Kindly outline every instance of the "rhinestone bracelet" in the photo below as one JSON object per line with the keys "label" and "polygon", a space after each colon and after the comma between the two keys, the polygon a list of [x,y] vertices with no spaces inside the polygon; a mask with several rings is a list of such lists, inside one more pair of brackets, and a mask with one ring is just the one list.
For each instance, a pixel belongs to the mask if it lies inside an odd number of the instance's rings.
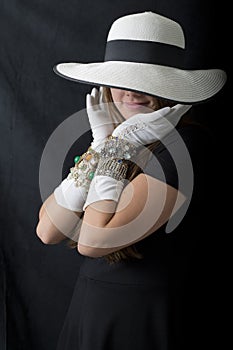
{"label": "rhinestone bracelet", "polygon": [[121,181],[125,179],[127,174],[128,166],[122,159],[109,159],[101,158],[99,161],[98,166],[95,173],[95,176],[102,175],[111,177],[117,180],[117,181]]}
{"label": "rhinestone bracelet", "polygon": [[133,158],[136,155],[137,151],[137,147],[128,141],[119,137],[109,136],[105,142],[103,147],[100,152],[100,157],[102,158],[115,159],[124,159],[128,160]]}

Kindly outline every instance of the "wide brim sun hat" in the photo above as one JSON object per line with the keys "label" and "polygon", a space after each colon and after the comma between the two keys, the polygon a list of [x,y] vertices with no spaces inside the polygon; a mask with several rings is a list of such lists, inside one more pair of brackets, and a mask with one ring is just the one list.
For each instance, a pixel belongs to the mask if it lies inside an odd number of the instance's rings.
{"label": "wide brim sun hat", "polygon": [[107,38],[105,57],[104,62],[88,63],[83,63],[71,62],[58,64],[54,67],[54,71],[59,75],[67,79],[78,82],[98,86],[103,86],[134,91],[175,101],[182,103],[191,103],[200,102],[209,99],[221,90],[227,80],[226,73],[220,69],[188,69],[185,64],[186,53],[184,32],[180,24],[168,18],[152,12],[143,12],[122,17],[113,22]]}

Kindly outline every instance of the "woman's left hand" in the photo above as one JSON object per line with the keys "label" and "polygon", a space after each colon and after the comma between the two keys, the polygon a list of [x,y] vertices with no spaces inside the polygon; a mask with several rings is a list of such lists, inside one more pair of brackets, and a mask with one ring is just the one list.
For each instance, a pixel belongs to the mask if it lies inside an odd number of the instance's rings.
{"label": "woman's left hand", "polygon": [[154,111],[151,113],[137,114],[126,120],[114,129],[112,136],[122,138],[135,145],[135,146],[146,145],[154,142],[160,140],[173,130],[181,118],[192,106],[187,105],[178,104],[173,107],[165,107],[161,109]]}

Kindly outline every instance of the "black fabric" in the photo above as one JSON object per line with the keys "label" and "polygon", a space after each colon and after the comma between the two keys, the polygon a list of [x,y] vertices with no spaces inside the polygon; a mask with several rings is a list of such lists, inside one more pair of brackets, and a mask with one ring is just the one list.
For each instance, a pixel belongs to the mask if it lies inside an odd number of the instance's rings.
{"label": "black fabric", "polygon": [[[124,350],[133,349],[137,350],[146,349],[150,350],[155,349],[168,349],[170,342],[174,344],[174,339],[170,338],[168,321],[166,316],[169,312],[170,298],[167,294],[167,290],[162,287],[150,287],[142,285],[128,284],[118,284],[96,280],[80,275],[73,297],[70,307],[70,313],[60,338],[57,350],[91,349],[102,350],[108,349],[115,350],[121,349]],[[157,302],[151,303],[152,300]],[[88,304],[88,312],[86,307]]]}
{"label": "black fabric", "polygon": [[[200,224],[203,229],[202,214],[198,210],[198,206],[208,192],[208,184],[205,180],[209,178],[211,171],[210,152],[213,142],[210,134],[198,126],[189,125],[178,130],[190,152],[193,163],[195,175],[195,184],[192,203],[182,223],[170,234],[165,234],[165,225],[145,239],[135,244],[138,251],[143,255],[143,259],[135,261],[125,261],[111,265],[108,264],[104,258],[86,258],[81,266],[79,277],[58,343],[57,350],[90,350],[94,348],[98,350],[119,349],[126,350],[130,349],[173,350],[195,349],[200,340],[199,335],[203,330],[203,325],[200,316],[205,303],[199,297],[190,304],[190,299],[195,296],[194,290],[198,290],[196,277],[190,268],[193,262],[201,280],[203,276],[200,269],[201,263],[204,259],[199,252],[197,265],[195,252],[202,239],[200,229]],[[154,152],[166,166],[162,167],[171,186],[177,186],[174,164],[170,162],[165,146],[161,145]],[[204,159],[203,148],[209,156],[209,162]],[[189,227],[192,219],[192,229]],[[152,176],[157,176],[155,171]],[[197,337],[194,342],[192,337]],[[172,137],[172,142],[176,142]]]}
{"label": "black fabric", "polygon": [[[176,129],[168,134],[159,144],[152,153],[153,155],[146,165],[143,170],[145,174],[149,175],[158,179],[179,190],[186,196],[190,194],[185,191],[186,190],[185,186],[181,187],[182,183],[179,183],[179,179],[178,168],[188,175],[187,169],[189,166],[189,162],[187,162],[187,156],[191,161],[192,165],[201,164],[202,162],[200,155],[204,156],[202,147],[205,145],[205,149],[210,148],[210,144],[214,144],[213,137],[209,131],[200,125],[191,122],[190,124]],[[195,181],[195,172],[194,170],[194,183]],[[190,175],[193,175],[193,169]]]}

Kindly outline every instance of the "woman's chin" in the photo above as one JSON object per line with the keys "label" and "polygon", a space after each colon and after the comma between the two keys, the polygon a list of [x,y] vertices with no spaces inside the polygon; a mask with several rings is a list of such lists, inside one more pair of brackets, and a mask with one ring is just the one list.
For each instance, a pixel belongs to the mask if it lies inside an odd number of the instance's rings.
{"label": "woman's chin", "polygon": [[140,106],[139,108],[134,107],[132,108],[125,108],[120,111],[122,115],[125,119],[128,119],[137,114],[145,114],[153,112],[153,109],[144,106]]}

